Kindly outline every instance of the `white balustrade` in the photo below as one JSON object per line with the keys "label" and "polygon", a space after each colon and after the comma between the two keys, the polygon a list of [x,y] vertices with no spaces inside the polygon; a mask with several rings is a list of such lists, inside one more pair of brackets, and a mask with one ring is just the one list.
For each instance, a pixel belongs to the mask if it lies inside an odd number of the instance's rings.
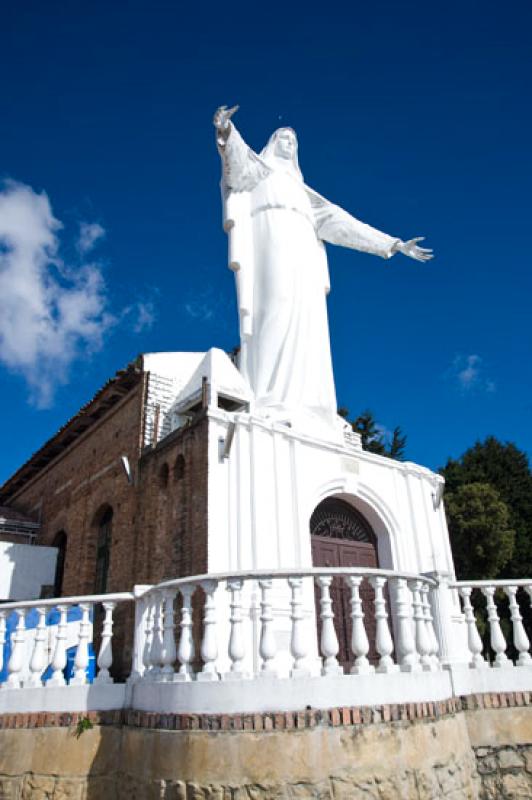
{"label": "white balustrade", "polygon": [[243,631],[242,602],[241,595],[244,582],[243,579],[237,579],[227,581],[227,591],[231,594],[230,605],[230,632],[228,648],[228,653],[231,663],[229,674],[224,675],[226,679],[241,679],[246,677],[244,669],[244,660],[246,653],[244,636]]}
{"label": "white balustrade", "polygon": [[363,578],[359,576],[348,576],[347,581],[351,589],[350,606],[350,613],[352,629],[351,632],[351,650],[355,658],[354,662],[350,670],[351,674],[356,674],[365,675],[374,673],[375,669],[370,663],[367,657],[369,652],[370,646],[364,623],[364,614],[360,592],[360,586]]}
{"label": "white balustrade", "polygon": [[185,585],[181,589],[182,604],[180,624],[180,635],[177,656],[180,666],[175,678],[178,681],[190,681],[192,678],[192,663],[194,656],[194,645],[192,627],[193,627],[192,614],[192,596],[196,587],[193,585]]}
{"label": "white balustrade", "polygon": [[162,668],[161,673],[162,678],[166,681],[172,681],[175,675],[174,668],[174,664],[176,660],[177,654],[175,639],[174,604],[176,593],[176,589],[167,589],[164,593],[163,642],[161,657]]}
{"label": "white balustrade", "polygon": [[220,676],[216,668],[216,662],[218,655],[218,647],[216,629],[217,616],[214,595],[217,588],[217,582],[214,580],[208,580],[199,583],[205,594],[203,626],[204,626],[203,635],[200,652],[203,662],[203,667],[196,677],[198,681],[209,681],[218,680]]}
{"label": "white balustrade", "polygon": [[60,617],[57,627],[55,646],[51,663],[52,669],[52,674],[46,683],[49,686],[64,686],[66,682],[63,673],[67,664],[67,649],[66,645],[67,639],[67,614],[68,606],[60,603],[57,607]]}
{"label": "white balustrade", "polygon": [[422,598],[423,581],[417,580],[411,583],[414,612],[416,648],[420,658],[421,667],[425,670],[430,670],[432,666],[432,662],[430,657],[431,645],[428,635]]}
{"label": "white balustrade", "polygon": [[26,686],[39,687],[43,685],[42,679],[42,675],[46,668],[48,663],[48,650],[47,645],[48,637],[45,619],[46,617],[46,607],[39,607],[36,609],[38,616],[38,622],[35,632],[35,636],[30,663],[30,674],[23,684]]}
{"label": "white balustrade", "polygon": [[290,616],[291,624],[290,653],[293,659],[293,665],[289,675],[292,677],[305,677],[309,675],[308,669],[303,665],[308,652],[308,644],[306,636],[302,594],[303,579],[300,577],[291,577],[287,579],[291,590],[291,602],[290,600],[291,612]]}
{"label": "white balustrade", "polygon": [[439,643],[435,633],[432,614],[431,605],[429,597],[430,591],[430,586],[427,582],[423,582],[421,589],[421,603],[424,616],[428,646],[429,647],[428,658],[429,665],[431,670],[440,670],[439,651]]}
{"label": "white balustrade", "polygon": [[478,631],[475,617],[471,601],[472,588],[467,586],[460,586],[459,591],[462,598],[464,615],[467,626],[468,642],[468,647],[472,657],[470,666],[474,668],[486,668],[488,665],[482,655],[482,651],[483,647],[481,638]]}
{"label": "white balustrade", "polygon": [[259,675],[265,677],[273,677],[277,676],[277,672],[273,667],[273,662],[276,656],[277,650],[273,624],[274,616],[270,596],[272,585],[272,581],[270,577],[259,580],[259,586],[261,591],[260,616],[261,629],[260,634],[259,652],[262,663],[261,663]]}
{"label": "white balustrade", "polygon": [[486,599],[486,605],[490,630],[490,643],[495,655],[494,667],[501,668],[512,667],[513,665],[506,655],[507,644],[501,629],[499,617],[496,605],[494,601],[495,587],[493,586],[482,587],[482,592]]}
{"label": "white balustrade", "polygon": [[161,591],[154,592],[154,603],[153,622],[152,637],[150,653],[150,659],[149,680],[158,680],[161,673],[161,666],[163,650],[163,596]]}
{"label": "white balustrade", "polygon": [[19,688],[22,684],[21,675],[24,666],[25,644],[26,639],[25,628],[25,621],[26,609],[15,609],[18,616],[18,622],[11,641],[11,654],[8,663],[8,676],[6,684],[6,688]]}
{"label": "white balustrade", "polygon": [[102,603],[105,614],[103,622],[100,648],[97,661],[99,672],[94,683],[103,684],[114,683],[109,671],[112,665],[113,660],[112,651],[113,623],[113,613],[116,603],[112,601],[106,601]]}
{"label": "white balustrade", "polygon": [[333,580],[331,576],[320,576],[317,581],[320,588],[320,612],[321,628],[320,647],[323,658],[322,675],[334,675],[343,674],[343,670],[339,665],[337,657],[339,650],[339,645],[334,623],[334,614],[332,606],[332,600],[330,592],[330,588]]}
{"label": "white balustrade", "polygon": [[151,658],[151,654],[153,639],[154,616],[155,612],[155,604],[151,595],[142,600],[146,604],[145,619],[144,643],[142,661],[144,669],[143,678],[145,680],[150,680]]}
{"label": "white balustrade", "polygon": [[0,671],[4,670],[3,669],[4,663],[4,651],[6,640],[6,612],[1,610],[0,611]]}
{"label": "white balustrade", "polygon": [[[246,697],[251,679],[261,678],[299,679],[317,675],[316,646],[321,656],[321,676],[344,675],[339,660],[341,649],[336,614],[343,613],[343,606],[336,608],[333,601],[333,582],[342,580],[350,592],[350,648],[354,658],[348,677],[323,687],[352,686],[356,696],[357,676],[441,669],[440,661],[452,669],[466,660],[445,660],[446,640],[465,618],[471,668],[490,669],[482,654],[483,646],[472,605],[472,591],[484,596],[495,668],[512,667],[496,602],[499,588],[508,598],[516,663],[521,669],[496,676],[467,674],[472,687],[508,685],[508,692],[528,685],[526,666],[532,675],[532,656],[520,601],[526,594],[532,603],[532,583],[523,580],[457,582],[446,579],[447,605],[441,602],[441,582],[437,574],[415,575],[370,569],[313,568],[294,572],[289,570],[261,571],[178,579],[155,586],[135,587],[135,593],[13,603],[0,607],[0,669],[3,661],[8,624],[10,653],[6,667],[7,679],[0,687],[21,692],[32,688],[31,703],[50,687],[66,687],[67,647],[75,649],[71,685],[81,687],[88,683],[89,652],[92,639],[92,609],[97,602],[103,606],[95,685],[112,684],[113,646],[113,613],[120,600],[136,602],[133,664],[127,703],[133,702],[137,692],[153,691],[144,682],[164,683],[247,679],[241,690]],[[201,587],[203,603],[200,654],[203,668],[196,676],[193,671],[196,652],[194,631],[193,604],[194,593]],[[393,694],[403,683],[410,692],[417,683],[406,675],[386,684],[385,677],[377,679],[375,686],[388,685]],[[361,590],[366,579],[374,590],[374,622],[361,598]],[[374,624],[378,667],[369,663],[371,631]],[[418,686],[439,685],[446,680],[444,673]],[[46,613],[55,606],[60,617],[50,626]],[[176,638],[175,598],[179,594],[179,634]],[[230,690],[221,683],[211,689],[219,697]],[[171,705],[171,685],[159,692],[162,704],[168,690]],[[388,600],[388,581],[393,619],[393,637]],[[81,620],[75,623],[71,608],[80,612]],[[43,687],[43,676],[50,665],[51,675]],[[459,613],[457,590],[461,598],[464,618]],[[60,695],[56,690],[50,696],[54,704]],[[315,614],[311,614],[313,596],[316,604]],[[218,641],[227,652],[219,653]],[[260,591],[260,604],[254,597]],[[348,621],[342,619],[343,631]],[[188,693],[184,686],[177,691]]]}
{"label": "white balustrade", "polygon": [[87,677],[86,673],[89,663],[89,647],[91,628],[90,617],[91,605],[87,603],[81,603],[79,606],[82,616],[79,626],[79,637],[78,644],[74,661],[74,674],[70,681],[70,685],[83,685],[87,683]]}
{"label": "white balustrade", "polygon": [[518,654],[517,666],[530,666],[532,663],[532,659],[529,653],[530,642],[524,628],[520,611],[516,596],[517,592],[517,586],[512,585],[504,588],[509,600],[510,611],[513,628],[513,642]]}
{"label": "white balustrade", "polygon": [[380,656],[377,672],[382,673],[389,673],[397,671],[399,667],[395,665],[392,656],[394,646],[388,623],[388,617],[384,595],[384,589],[387,579],[380,576],[373,576],[369,579],[375,593],[375,598],[376,638],[375,643],[377,652]]}
{"label": "white balustrade", "polygon": [[412,616],[410,597],[410,593],[407,581],[403,578],[395,579],[396,587],[397,629],[397,649],[401,671],[408,672],[415,672],[421,670],[420,656],[416,648],[416,639],[414,635],[414,624]]}

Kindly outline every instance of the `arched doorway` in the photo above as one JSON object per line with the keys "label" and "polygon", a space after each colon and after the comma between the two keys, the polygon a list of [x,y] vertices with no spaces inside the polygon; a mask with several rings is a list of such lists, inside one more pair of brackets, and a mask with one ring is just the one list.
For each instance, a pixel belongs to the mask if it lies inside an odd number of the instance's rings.
{"label": "arched doorway", "polygon": [[[370,525],[363,515],[347,502],[335,497],[330,497],[321,502],[311,516],[310,525],[313,567],[360,567],[379,568],[377,539]],[[335,627],[339,644],[338,660],[346,669],[351,663],[353,658],[350,647],[351,631],[350,604],[350,589],[342,579],[335,578],[331,587]],[[364,579],[360,588],[360,594],[362,599],[366,630],[370,644],[369,660],[373,663],[377,663],[378,658],[375,648],[375,639],[374,592],[368,581]],[[321,626],[319,615],[319,595],[317,590],[316,595],[316,606],[319,634]]]}

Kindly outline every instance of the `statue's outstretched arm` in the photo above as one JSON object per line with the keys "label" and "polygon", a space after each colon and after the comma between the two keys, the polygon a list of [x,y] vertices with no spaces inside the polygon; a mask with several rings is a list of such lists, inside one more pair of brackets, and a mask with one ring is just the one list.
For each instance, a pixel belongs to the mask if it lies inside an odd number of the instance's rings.
{"label": "statue's outstretched arm", "polygon": [[270,170],[244,141],[231,119],[234,113],[238,110],[238,105],[230,109],[222,105],[215,113],[213,123],[216,129],[216,142],[223,164],[223,179],[225,188],[230,191],[251,191],[258,182],[269,174]]}
{"label": "statue's outstretched arm", "polygon": [[339,207],[331,203],[312,190],[307,189],[311,202],[316,222],[318,235],[321,239],[330,243],[389,258],[398,252],[420,261],[426,261],[432,258],[432,250],[418,246],[417,242],[422,241],[422,236],[405,242],[398,238],[390,236],[369,225],[360,221]]}

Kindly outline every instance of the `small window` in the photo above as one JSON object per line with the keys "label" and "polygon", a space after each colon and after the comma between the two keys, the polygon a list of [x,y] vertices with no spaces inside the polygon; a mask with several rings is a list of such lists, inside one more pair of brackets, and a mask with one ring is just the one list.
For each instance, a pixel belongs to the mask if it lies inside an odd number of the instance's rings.
{"label": "small window", "polygon": [[53,597],[59,597],[62,595],[64,572],[67,542],[67,535],[63,529],[55,535],[53,542],[53,546],[58,550],[57,554],[55,575],[54,582]]}
{"label": "small window", "polygon": [[166,489],[168,485],[169,477],[169,469],[168,464],[164,463],[159,471],[159,484],[161,489]]}
{"label": "small window", "polygon": [[95,594],[104,594],[107,590],[108,573],[109,571],[112,536],[112,526],[113,512],[112,508],[108,507],[101,516],[97,528],[97,544],[96,561]]}
{"label": "small window", "polygon": [[174,480],[178,481],[184,477],[185,471],[185,461],[184,456],[181,454],[177,456],[174,467]]}

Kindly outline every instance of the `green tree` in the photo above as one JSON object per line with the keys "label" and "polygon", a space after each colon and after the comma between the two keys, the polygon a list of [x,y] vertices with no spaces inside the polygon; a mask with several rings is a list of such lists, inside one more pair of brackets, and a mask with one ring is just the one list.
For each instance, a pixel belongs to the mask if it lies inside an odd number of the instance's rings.
{"label": "green tree", "polygon": [[507,564],[513,555],[515,540],[515,532],[510,525],[510,512],[497,490],[487,483],[475,482],[461,485],[453,491],[446,493],[446,506],[451,544],[458,580],[495,578]]}
{"label": "green tree", "polygon": [[388,454],[391,458],[398,460],[403,460],[405,454],[407,437],[402,432],[401,428],[398,426],[394,428],[391,441],[389,445]]}
{"label": "green tree", "polygon": [[382,431],[378,426],[373,414],[370,410],[365,410],[351,422],[353,430],[361,435],[362,447],[368,451],[382,455],[386,455],[386,450],[382,435]]}
{"label": "green tree", "polygon": [[361,440],[363,449],[380,455],[384,455],[401,461],[404,458],[407,438],[399,426],[394,428],[391,438],[385,434],[383,427],[378,424],[371,410],[365,410],[353,420],[349,420],[349,410],[343,406],[338,409],[338,414],[351,423],[353,431],[361,435]]}
{"label": "green tree", "polygon": [[[511,443],[503,443],[491,436],[483,442],[478,442],[470,448],[457,460],[450,459],[441,471],[446,481],[446,503],[448,507],[448,497],[462,486],[473,483],[490,484],[498,493],[501,499],[507,506],[509,514],[509,527],[515,531],[515,543],[513,555],[504,568],[504,574],[500,577],[530,577],[532,573],[532,475],[526,454]],[[448,509],[449,520],[452,524],[452,512]],[[490,574],[481,577],[494,577]]]}

